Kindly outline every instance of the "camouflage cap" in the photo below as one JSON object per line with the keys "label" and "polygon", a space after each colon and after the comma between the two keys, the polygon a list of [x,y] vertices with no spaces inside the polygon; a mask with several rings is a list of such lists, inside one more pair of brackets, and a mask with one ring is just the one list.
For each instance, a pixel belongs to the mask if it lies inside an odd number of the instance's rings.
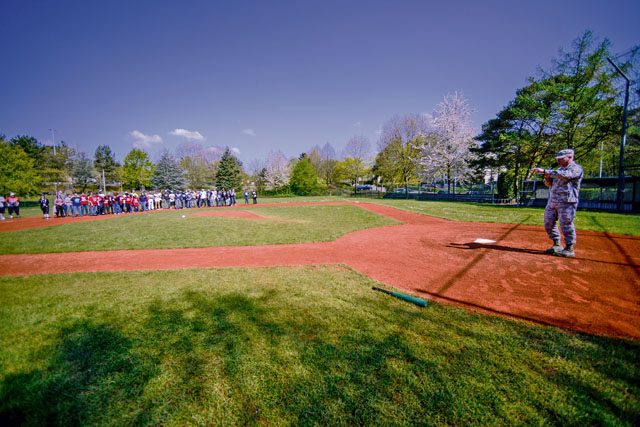
{"label": "camouflage cap", "polygon": [[574,157],[574,150],[570,149],[564,149],[562,150],[561,150],[556,153],[555,158],[562,158],[568,156]]}

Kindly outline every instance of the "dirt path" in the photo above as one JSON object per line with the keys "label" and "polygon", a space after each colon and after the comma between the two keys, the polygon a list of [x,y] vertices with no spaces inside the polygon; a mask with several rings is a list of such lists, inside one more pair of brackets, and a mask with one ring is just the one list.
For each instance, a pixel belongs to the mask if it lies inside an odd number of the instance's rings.
{"label": "dirt path", "polygon": [[[550,244],[542,227],[505,224],[471,223],[449,221],[416,214],[376,204],[358,203],[360,207],[402,221],[402,225],[381,227],[350,233],[334,242],[285,245],[156,250],[147,250],[0,256],[0,275],[21,275],[68,272],[142,270],[217,267],[248,267],[346,264],[376,280],[424,297],[482,312],[537,322],[594,334],[640,339],[640,238],[581,231],[578,236],[577,256],[574,260],[547,256],[542,251]],[[476,243],[478,238],[492,240],[496,243]]]}

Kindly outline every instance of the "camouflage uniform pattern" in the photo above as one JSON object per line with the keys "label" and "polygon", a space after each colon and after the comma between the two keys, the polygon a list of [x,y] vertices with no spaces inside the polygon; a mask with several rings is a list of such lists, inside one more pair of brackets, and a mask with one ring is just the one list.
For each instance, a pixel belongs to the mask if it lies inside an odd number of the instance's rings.
{"label": "camouflage uniform pattern", "polygon": [[[544,213],[544,226],[550,238],[554,241],[560,241],[561,237],[560,231],[564,237],[566,245],[573,245],[576,241],[576,235],[574,221],[579,198],[580,185],[583,177],[583,171],[582,167],[574,162],[568,165],[568,166],[546,171],[552,181],[549,198]],[[558,221],[560,225],[560,229],[557,226]]]}

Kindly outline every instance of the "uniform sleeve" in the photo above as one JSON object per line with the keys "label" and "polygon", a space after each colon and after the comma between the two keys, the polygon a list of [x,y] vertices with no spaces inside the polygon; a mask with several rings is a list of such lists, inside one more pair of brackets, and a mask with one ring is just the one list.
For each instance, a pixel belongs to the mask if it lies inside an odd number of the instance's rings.
{"label": "uniform sleeve", "polygon": [[551,170],[547,170],[548,174],[552,177],[564,178],[569,180],[578,178],[583,175],[583,171],[582,167],[574,163],[571,167],[565,169]]}

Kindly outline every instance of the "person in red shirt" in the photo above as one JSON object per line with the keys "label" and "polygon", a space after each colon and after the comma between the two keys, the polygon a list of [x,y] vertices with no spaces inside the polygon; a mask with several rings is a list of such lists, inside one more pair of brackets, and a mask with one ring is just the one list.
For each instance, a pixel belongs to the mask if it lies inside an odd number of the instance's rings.
{"label": "person in red shirt", "polygon": [[125,206],[125,212],[129,213],[131,212],[131,208],[132,198],[130,194],[126,192],[125,193],[125,198],[124,196]]}
{"label": "person in red shirt", "polygon": [[139,205],[140,205],[138,196],[134,194],[132,197],[131,203],[133,211],[134,212],[138,212],[139,210]]}
{"label": "person in red shirt", "polygon": [[102,210],[102,214],[109,214],[110,208],[110,197],[109,193],[103,197],[102,204],[103,205]]}
{"label": "person in red shirt", "polygon": [[19,218],[19,198],[15,196],[15,195],[12,191],[6,199],[6,206],[7,204],[9,218],[12,219],[13,217],[14,212],[17,218],[18,216]]}
{"label": "person in red shirt", "polygon": [[84,192],[80,196],[80,205],[81,207],[80,212],[80,216],[90,215],[89,214],[88,207],[88,199]]}
{"label": "person in red shirt", "polygon": [[95,195],[91,192],[90,192],[87,198],[89,210],[89,215],[91,216],[95,216],[97,211],[97,199]]}

